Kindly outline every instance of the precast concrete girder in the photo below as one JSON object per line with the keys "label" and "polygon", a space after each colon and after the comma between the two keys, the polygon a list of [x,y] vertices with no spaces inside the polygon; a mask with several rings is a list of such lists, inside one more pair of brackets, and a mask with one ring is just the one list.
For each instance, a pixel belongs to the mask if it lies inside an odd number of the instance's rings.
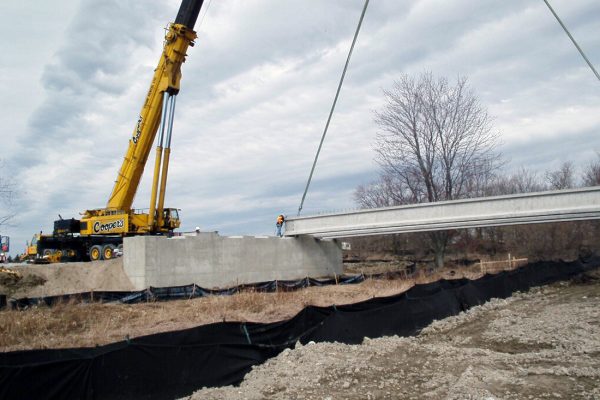
{"label": "precast concrete girder", "polygon": [[522,194],[468,199],[364,210],[315,216],[287,217],[285,235],[290,236],[308,235],[319,238],[342,238],[347,237],[471,228],[581,220],[600,219],[600,187],[560,190]]}

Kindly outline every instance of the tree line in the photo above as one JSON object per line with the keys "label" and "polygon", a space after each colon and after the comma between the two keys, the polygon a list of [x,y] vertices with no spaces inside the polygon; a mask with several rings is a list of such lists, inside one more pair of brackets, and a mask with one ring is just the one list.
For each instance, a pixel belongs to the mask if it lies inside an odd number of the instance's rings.
{"label": "tree line", "polygon": [[[466,78],[459,77],[452,83],[445,78],[436,78],[429,72],[416,77],[402,75],[389,90],[384,90],[385,104],[374,116],[378,128],[374,148],[380,171],[379,178],[370,184],[357,186],[353,199],[362,208],[384,207],[429,202],[570,188],[600,185],[600,153],[579,172],[571,161],[564,162],[555,170],[546,171],[542,176],[524,167],[510,174],[502,173],[507,162],[499,150],[499,133],[493,129],[492,119],[469,85]],[[538,243],[531,235],[552,236],[554,248],[559,237],[566,240],[569,234],[585,242],[571,227],[582,224],[562,223],[531,227],[509,227],[456,231],[442,231],[419,234],[423,246],[434,255],[434,263],[441,268],[448,246],[459,246],[493,252],[509,245],[507,241],[512,237],[522,248],[523,240]],[[547,249],[530,249],[525,251],[540,256],[545,252],[555,254]],[[525,234],[530,228],[534,231]]]}

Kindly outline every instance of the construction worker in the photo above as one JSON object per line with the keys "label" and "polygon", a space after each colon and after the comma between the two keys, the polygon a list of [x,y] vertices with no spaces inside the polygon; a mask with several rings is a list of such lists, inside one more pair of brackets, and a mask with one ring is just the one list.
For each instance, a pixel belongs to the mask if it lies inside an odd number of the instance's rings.
{"label": "construction worker", "polygon": [[195,229],[196,236],[199,236],[200,232],[200,227],[197,226]]}
{"label": "construction worker", "polygon": [[278,237],[282,237],[282,227],[285,221],[285,219],[284,215],[280,214],[277,218],[276,223],[276,227],[277,231],[276,234]]}

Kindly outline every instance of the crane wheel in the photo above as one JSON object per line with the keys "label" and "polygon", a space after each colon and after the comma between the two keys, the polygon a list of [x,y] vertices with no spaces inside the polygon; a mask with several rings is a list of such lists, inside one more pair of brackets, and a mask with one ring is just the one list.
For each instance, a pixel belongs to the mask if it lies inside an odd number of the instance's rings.
{"label": "crane wheel", "polygon": [[53,254],[54,250],[52,249],[44,249],[42,255],[45,256],[51,256]]}
{"label": "crane wheel", "polygon": [[113,258],[114,258],[114,252],[115,246],[114,246],[110,244],[106,244],[108,245],[104,245],[102,251],[102,256],[104,260],[109,260]]}
{"label": "crane wheel", "polygon": [[97,245],[95,245],[91,247],[89,251],[89,256],[91,261],[97,261],[101,259],[102,257],[102,250],[101,246]]}

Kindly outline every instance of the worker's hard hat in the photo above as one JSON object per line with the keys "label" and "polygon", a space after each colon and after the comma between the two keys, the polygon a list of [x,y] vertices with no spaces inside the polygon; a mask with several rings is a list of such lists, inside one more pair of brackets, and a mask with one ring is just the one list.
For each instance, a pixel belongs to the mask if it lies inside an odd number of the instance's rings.
{"label": "worker's hard hat", "polygon": [[196,231],[200,231],[200,227],[197,226],[195,229]]}

